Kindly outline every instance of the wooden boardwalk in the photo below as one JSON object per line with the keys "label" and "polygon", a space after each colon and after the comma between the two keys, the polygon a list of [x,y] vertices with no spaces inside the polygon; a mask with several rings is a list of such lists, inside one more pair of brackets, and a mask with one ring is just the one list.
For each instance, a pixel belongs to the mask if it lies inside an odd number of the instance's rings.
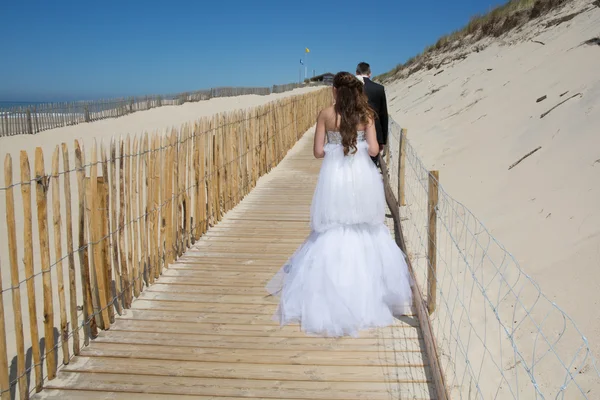
{"label": "wooden boardwalk", "polygon": [[268,296],[264,286],[308,234],[309,208],[320,165],[312,156],[312,136],[306,134],[274,170],[262,178],[254,190],[216,226],[212,228],[182,257],[165,271],[158,281],[141,294],[108,331],[104,332],[58,373],[57,378],[46,382],[43,391],[33,397],[39,399],[167,399],[180,398],[215,399],[431,399],[434,395],[418,322],[412,318],[401,320],[393,327],[363,333],[360,338],[327,339],[305,336],[296,325],[280,328],[272,319],[278,300]]}

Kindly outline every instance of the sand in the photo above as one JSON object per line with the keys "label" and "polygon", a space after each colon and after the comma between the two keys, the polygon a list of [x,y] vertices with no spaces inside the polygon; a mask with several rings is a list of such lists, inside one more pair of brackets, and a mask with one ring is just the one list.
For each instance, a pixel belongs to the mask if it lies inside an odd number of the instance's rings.
{"label": "sand", "polygon": [[[385,83],[390,114],[402,126],[408,128],[409,137],[427,168],[440,170],[441,183],[450,194],[469,208],[516,258],[524,270],[536,281],[547,296],[570,315],[588,339],[596,358],[600,355],[600,147],[600,46],[582,43],[600,35],[600,9],[585,1],[573,1],[565,9],[554,12],[540,20],[531,22],[522,29],[494,40],[489,39],[479,44],[483,50],[470,53],[466,59],[453,61],[433,69],[420,71],[405,79]],[[584,11],[570,21],[547,28],[548,21],[577,11]],[[509,170],[509,166],[541,145],[539,150]],[[577,94],[542,118],[542,114],[573,95]]]}

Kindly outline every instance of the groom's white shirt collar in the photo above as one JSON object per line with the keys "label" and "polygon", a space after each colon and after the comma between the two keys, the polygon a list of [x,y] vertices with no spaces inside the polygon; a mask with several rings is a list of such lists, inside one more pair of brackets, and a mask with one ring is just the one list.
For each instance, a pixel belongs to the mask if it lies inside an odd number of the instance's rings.
{"label": "groom's white shirt collar", "polygon": [[365,75],[356,75],[357,79],[359,79],[364,85],[364,80],[365,78],[370,79],[369,76]]}

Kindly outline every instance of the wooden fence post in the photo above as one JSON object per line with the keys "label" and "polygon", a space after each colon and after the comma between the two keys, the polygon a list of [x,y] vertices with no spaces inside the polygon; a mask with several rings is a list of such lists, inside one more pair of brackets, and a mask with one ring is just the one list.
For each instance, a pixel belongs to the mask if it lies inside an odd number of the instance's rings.
{"label": "wooden fence post", "polygon": [[24,399],[28,397],[27,382],[27,378],[25,374],[25,352],[24,343],[23,320],[21,304],[21,298],[19,274],[19,263],[17,247],[18,247],[14,206],[13,181],[13,167],[11,154],[7,154],[5,160],[4,169],[5,175],[6,197],[6,219],[8,235],[9,255],[11,274],[12,296],[16,342],[17,358],[17,370],[20,398]]}
{"label": "wooden fence post", "polygon": [[434,312],[436,307],[437,275],[437,211],[438,201],[439,179],[439,171],[430,171],[429,177],[428,200],[428,273],[427,278],[428,294],[427,298],[428,306],[428,310],[430,314]]}
{"label": "wooden fence post", "polygon": [[[5,316],[3,300],[2,296],[0,296],[0,390],[2,391],[1,400],[10,400],[11,398],[9,374],[9,368],[7,352],[5,321]],[[0,288],[4,288],[2,283],[2,279],[0,275]]]}
{"label": "wooden fence post", "polygon": [[94,339],[97,335],[97,326],[96,319],[94,314],[90,280],[88,238],[86,203],[87,203],[86,196],[86,183],[88,179],[84,165],[85,161],[85,156],[84,149],[76,139],[75,142],[75,162],[77,173],[77,181],[79,202],[78,209],[78,222],[79,232],[78,237],[81,283],[82,281],[83,305],[84,329],[84,345],[88,346],[90,336]]}
{"label": "wooden fence post", "polygon": [[407,129],[402,128],[401,131],[399,147],[399,153],[400,161],[399,159],[398,186],[398,198],[400,206],[406,206],[405,187],[405,182],[406,172],[405,165],[406,153],[406,149]]}
{"label": "wooden fence post", "polygon": [[53,154],[52,163],[52,172],[50,184],[52,191],[53,220],[55,253],[56,261],[55,265],[57,280],[59,301],[60,323],[60,332],[61,344],[63,355],[63,364],[68,364],[70,359],[70,354],[68,348],[69,334],[64,285],[64,274],[62,258],[62,228],[59,176],[59,169],[60,147],[57,145]]}
{"label": "wooden fence post", "polygon": [[68,254],[69,278],[70,310],[71,327],[73,335],[73,351],[74,355],[79,355],[80,351],[80,341],[77,310],[77,293],[75,261],[73,249],[74,245],[73,237],[71,201],[72,197],[71,195],[70,172],[69,160],[67,143],[62,143],[63,165],[63,171],[65,171],[64,180],[64,189],[66,209],[66,234],[67,246],[66,250]]}
{"label": "wooden fence post", "polygon": [[30,164],[26,151],[20,151],[20,158],[21,180],[21,189],[23,205],[24,225],[23,236],[24,250],[23,261],[25,269],[25,273],[27,289],[29,323],[34,366],[35,372],[36,392],[41,391],[43,382],[41,356],[39,335],[37,321],[37,316],[36,295],[34,275],[33,238],[31,196],[31,181]]}
{"label": "wooden fence post", "polygon": [[54,315],[53,296],[50,263],[50,252],[48,228],[47,203],[47,196],[49,180],[45,173],[42,147],[37,147],[35,153],[36,196],[40,251],[41,255],[41,267],[43,284],[44,314],[44,320],[46,351],[46,366],[49,381],[56,377],[56,356],[53,348],[54,344]]}
{"label": "wooden fence post", "polygon": [[97,303],[99,318],[97,321],[101,329],[110,329],[110,323],[107,302],[107,291],[105,285],[104,272],[106,269],[105,261],[102,249],[103,244],[102,227],[103,226],[101,213],[99,209],[101,204],[100,193],[103,193],[104,188],[102,187],[103,181],[99,188],[98,169],[97,146],[95,140],[92,145],[91,156],[91,161],[88,194],[88,205],[90,212],[89,225],[91,250],[92,254],[90,266],[94,266],[90,269],[93,278],[95,272],[96,293],[92,293],[92,298],[97,298]]}
{"label": "wooden fence post", "polygon": [[32,119],[31,114],[31,110],[28,108],[26,111],[26,124],[27,134],[32,134],[34,133]]}
{"label": "wooden fence post", "polygon": [[[109,228],[109,205],[110,201],[109,194],[109,187],[108,172],[103,170],[103,176],[97,178],[98,198],[98,208],[100,236],[101,240],[100,246],[101,260],[102,262],[100,272],[102,276],[96,276],[98,280],[102,279],[105,290],[105,300],[110,323],[114,323],[115,319],[114,310],[114,304],[117,300],[112,294],[112,275]],[[106,157],[104,156],[104,152],[102,149],[103,161],[103,169],[107,169]]]}

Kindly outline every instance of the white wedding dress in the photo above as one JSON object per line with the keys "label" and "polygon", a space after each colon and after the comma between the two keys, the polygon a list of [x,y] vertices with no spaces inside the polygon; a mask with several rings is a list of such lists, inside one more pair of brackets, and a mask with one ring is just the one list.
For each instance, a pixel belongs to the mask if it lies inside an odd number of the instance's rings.
{"label": "white wedding dress", "polygon": [[305,333],[323,336],[357,336],[360,330],[391,325],[395,316],[410,314],[412,304],[411,282],[404,254],[396,244],[384,222],[386,206],[382,177],[368,154],[368,145],[363,131],[358,131],[357,152],[344,156],[340,133],[329,131],[327,135],[325,153],[311,207],[311,234],[266,286],[267,292],[280,297],[279,307],[274,317],[282,325],[298,322]]}

